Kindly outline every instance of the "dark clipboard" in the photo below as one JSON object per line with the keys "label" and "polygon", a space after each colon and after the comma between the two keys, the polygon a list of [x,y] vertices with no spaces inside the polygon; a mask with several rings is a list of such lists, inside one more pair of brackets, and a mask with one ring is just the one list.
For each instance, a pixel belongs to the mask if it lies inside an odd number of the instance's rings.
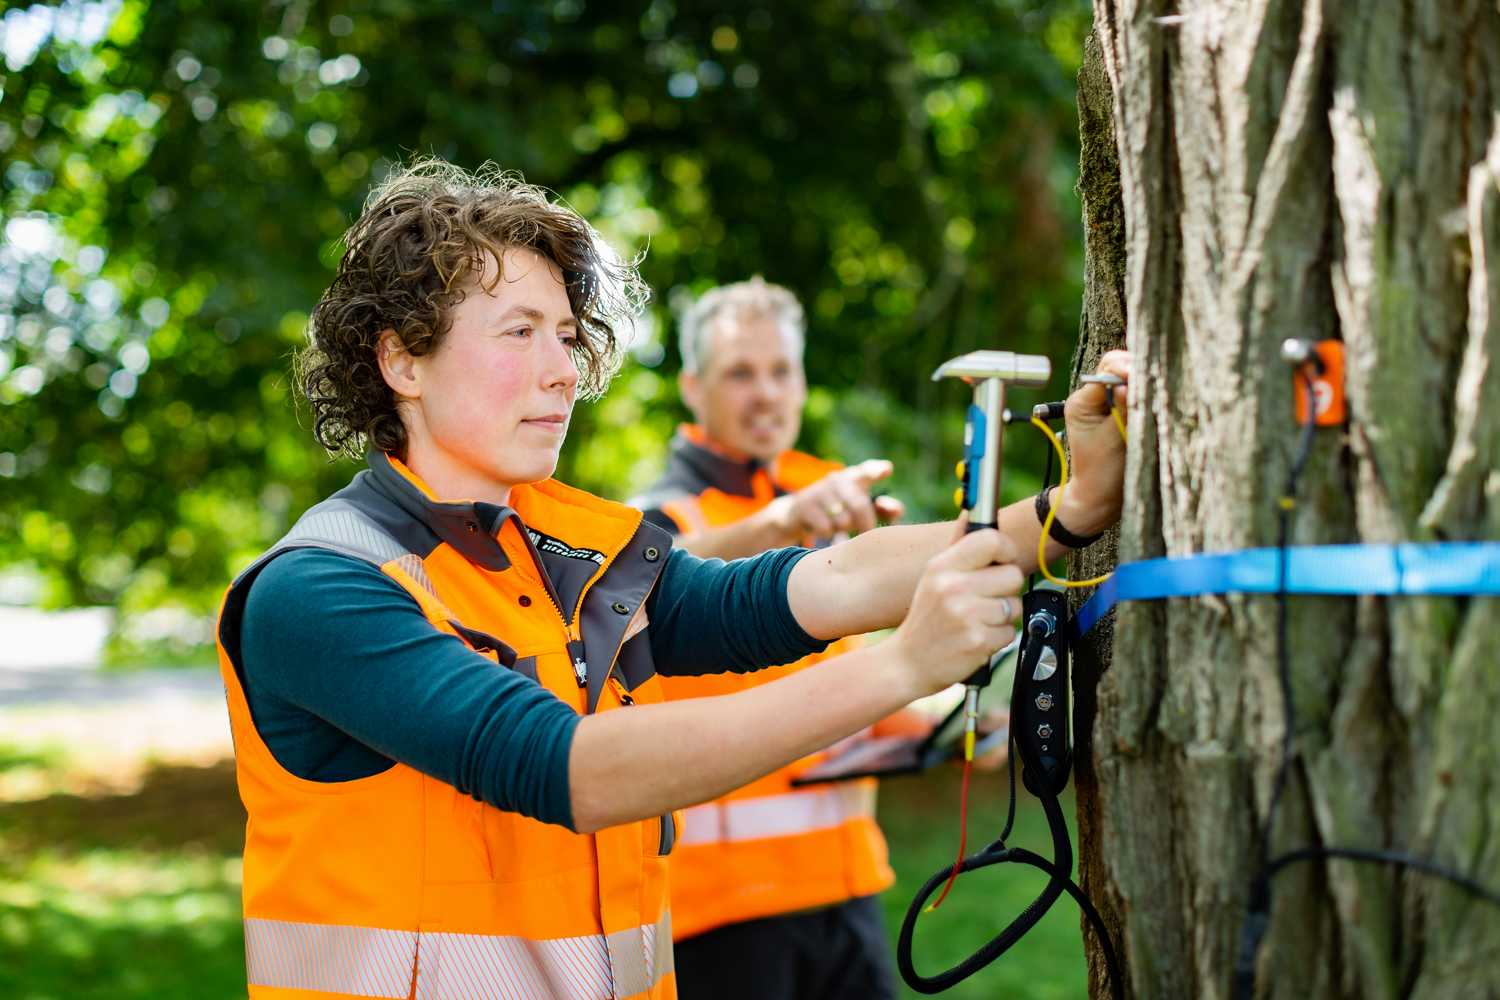
{"label": "dark clipboard", "polygon": [[[963,705],[962,700],[923,737],[904,736],[872,737],[851,741],[847,746],[833,749],[827,758],[790,781],[793,787],[870,777],[890,777],[920,773],[937,765],[961,757],[963,729]],[[1008,738],[1008,728],[1003,727],[981,737],[975,748],[976,755],[981,755]]]}

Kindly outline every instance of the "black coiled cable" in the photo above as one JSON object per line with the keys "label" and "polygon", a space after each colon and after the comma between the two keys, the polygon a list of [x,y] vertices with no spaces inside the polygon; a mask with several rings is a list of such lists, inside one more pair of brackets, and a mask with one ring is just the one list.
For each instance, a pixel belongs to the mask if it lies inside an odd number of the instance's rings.
{"label": "black coiled cable", "polygon": [[[1010,949],[1036,925],[1065,891],[1076,901],[1100,939],[1112,996],[1117,1000],[1125,998],[1117,956],[1104,921],[1084,891],[1071,878],[1073,861],[1071,840],[1057,796],[1039,796],[1051,833],[1053,856],[1050,860],[1026,849],[1006,847],[1005,841],[1011,833],[1016,807],[1016,747],[1012,736],[1009,761],[1010,783],[1007,823],[1000,837],[982,850],[963,859],[959,867],[960,874],[995,865],[1013,863],[1038,868],[1050,877],[1045,887],[1025,910],[985,945],[948,970],[932,976],[923,976],[915,970],[912,955],[915,926],[928,898],[953,874],[950,865],[933,874],[916,894],[907,909],[897,942],[897,967],[908,986],[921,993],[933,994],[946,990],[979,971]],[[1026,656],[1017,666],[1018,672],[1034,669],[1042,646],[1038,643],[1027,643]]]}

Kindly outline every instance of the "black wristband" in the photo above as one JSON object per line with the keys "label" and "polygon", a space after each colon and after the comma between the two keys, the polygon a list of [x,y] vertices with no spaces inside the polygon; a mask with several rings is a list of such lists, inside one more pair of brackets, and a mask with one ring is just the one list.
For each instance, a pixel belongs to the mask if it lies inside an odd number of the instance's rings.
{"label": "black wristband", "polygon": [[[1053,539],[1064,545],[1074,549],[1080,549],[1088,546],[1103,536],[1103,531],[1087,536],[1077,535],[1067,529],[1055,515],[1048,533],[1049,538]],[[1050,487],[1045,487],[1035,497],[1035,510],[1039,523],[1045,524],[1050,510]]]}

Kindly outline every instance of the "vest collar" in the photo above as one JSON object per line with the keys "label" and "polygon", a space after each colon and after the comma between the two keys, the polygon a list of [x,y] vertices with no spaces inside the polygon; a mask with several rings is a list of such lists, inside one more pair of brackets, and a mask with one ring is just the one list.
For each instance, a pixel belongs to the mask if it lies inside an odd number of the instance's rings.
{"label": "vest collar", "polygon": [[671,461],[699,487],[695,492],[712,488],[728,494],[745,497],[757,497],[756,481],[758,477],[769,479],[766,466],[754,458],[742,459],[735,458],[710,438],[700,426],[682,423],[678,428],[671,446]]}
{"label": "vest collar", "polygon": [[500,527],[506,519],[515,515],[511,508],[482,501],[443,501],[436,499],[423,481],[397,458],[381,452],[371,452],[367,457],[370,479],[374,488],[410,516],[422,523],[471,562],[487,570],[496,571],[507,569],[511,564],[497,537]]}

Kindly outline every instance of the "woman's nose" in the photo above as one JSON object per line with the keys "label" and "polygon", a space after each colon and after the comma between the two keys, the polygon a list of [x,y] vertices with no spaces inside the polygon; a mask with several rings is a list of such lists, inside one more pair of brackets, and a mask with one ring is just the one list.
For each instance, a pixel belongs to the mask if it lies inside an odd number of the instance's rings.
{"label": "woman's nose", "polygon": [[578,383],[580,375],[573,351],[561,338],[552,339],[553,346],[550,350],[545,371],[547,387],[559,387],[571,389]]}

